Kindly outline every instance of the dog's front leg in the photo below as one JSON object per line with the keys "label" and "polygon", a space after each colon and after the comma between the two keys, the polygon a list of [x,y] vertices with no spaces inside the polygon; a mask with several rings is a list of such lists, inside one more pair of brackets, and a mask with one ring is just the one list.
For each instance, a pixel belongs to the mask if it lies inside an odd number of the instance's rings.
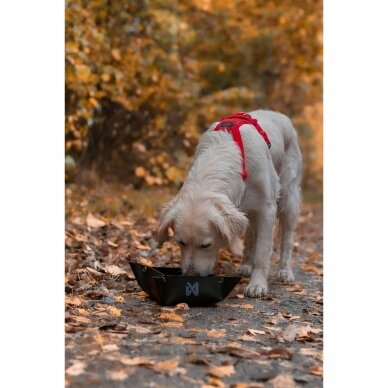
{"label": "dog's front leg", "polygon": [[257,220],[257,232],[255,248],[255,254],[252,265],[252,272],[249,284],[246,288],[245,293],[247,296],[254,297],[259,297],[268,293],[268,289],[267,278],[268,276],[273,246],[273,234],[276,216],[276,202],[274,203],[269,203],[259,212]]}
{"label": "dog's front leg", "polygon": [[252,265],[255,254],[256,249],[257,229],[258,224],[257,217],[257,211],[250,211],[247,215],[249,220],[249,224],[245,235],[245,239],[244,250],[243,261],[238,271],[241,275],[246,276],[250,276],[252,272]]}

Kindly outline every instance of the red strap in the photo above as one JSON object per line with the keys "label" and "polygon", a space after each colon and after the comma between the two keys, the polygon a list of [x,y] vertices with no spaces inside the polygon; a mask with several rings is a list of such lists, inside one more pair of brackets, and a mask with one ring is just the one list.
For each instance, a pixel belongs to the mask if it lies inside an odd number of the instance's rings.
{"label": "red strap", "polygon": [[236,114],[229,116],[223,117],[214,129],[216,131],[222,130],[231,133],[234,141],[240,149],[242,161],[242,171],[241,175],[244,181],[247,177],[244,147],[241,135],[240,130],[241,125],[248,124],[253,125],[263,138],[270,149],[271,144],[267,135],[265,131],[261,128],[256,119],[252,118],[249,114],[241,112],[237,112]]}

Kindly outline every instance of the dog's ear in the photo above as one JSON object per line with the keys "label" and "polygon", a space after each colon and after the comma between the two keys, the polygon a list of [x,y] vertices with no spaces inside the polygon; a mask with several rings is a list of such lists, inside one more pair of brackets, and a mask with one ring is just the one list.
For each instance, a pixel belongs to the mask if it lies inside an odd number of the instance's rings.
{"label": "dog's ear", "polygon": [[243,245],[240,239],[243,236],[248,225],[248,220],[244,214],[237,209],[229,199],[225,198],[211,200],[218,214],[212,219],[216,227],[224,237],[228,240],[229,248],[233,254],[240,256],[243,254]]}
{"label": "dog's ear", "polygon": [[161,223],[158,230],[158,238],[159,246],[160,248],[163,244],[168,238],[168,229],[173,226],[174,220],[176,216],[178,199],[176,196],[173,200],[166,204],[162,210],[161,215]]}

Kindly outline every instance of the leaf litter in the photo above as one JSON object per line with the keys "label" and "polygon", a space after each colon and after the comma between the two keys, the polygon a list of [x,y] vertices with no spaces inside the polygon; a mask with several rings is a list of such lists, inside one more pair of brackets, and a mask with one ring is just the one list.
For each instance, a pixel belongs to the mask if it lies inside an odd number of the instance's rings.
{"label": "leaf litter", "polygon": [[[309,222],[298,226],[296,233],[300,260],[295,264],[297,283],[282,286],[275,281],[276,266],[270,278],[270,291],[267,297],[257,300],[244,297],[243,291],[248,279],[244,278],[228,298],[213,308],[191,308],[185,304],[162,307],[153,302],[135,281],[128,260],[135,260],[146,265],[179,266],[179,248],[169,241],[159,248],[154,238],[158,225],[156,219],[136,212],[111,214],[99,204],[99,210],[83,205],[82,197],[76,200],[77,190],[73,190],[72,206],[67,209],[66,227],[65,296],[66,316],[66,384],[82,384],[94,378],[100,386],[110,387],[113,382],[138,382],[139,387],[144,370],[154,374],[153,379],[163,385],[159,375],[170,380],[172,386],[191,384],[206,386],[254,387],[263,385],[255,380],[255,373],[241,366],[253,364],[258,368],[277,368],[277,376],[267,381],[271,386],[288,387],[306,375],[319,386],[322,381],[322,315],[323,311],[322,280],[322,256],[314,244],[321,236],[321,219],[317,216],[309,217]],[[228,252],[223,250],[215,272],[222,274],[237,266],[239,261]],[[316,207],[304,206],[301,214],[320,214]],[[292,364],[302,372],[294,376]],[[275,246],[274,261],[280,253]],[[100,201],[98,192],[92,195]]]}

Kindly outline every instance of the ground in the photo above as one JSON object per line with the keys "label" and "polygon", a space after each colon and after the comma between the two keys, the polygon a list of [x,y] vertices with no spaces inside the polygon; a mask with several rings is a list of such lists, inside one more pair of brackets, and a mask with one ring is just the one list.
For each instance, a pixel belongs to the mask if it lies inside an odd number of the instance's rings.
{"label": "ground", "polygon": [[[293,263],[296,282],[288,285],[280,284],[275,281],[276,268],[279,258],[279,239],[277,235],[271,273],[268,298],[258,299],[243,297],[243,290],[249,279],[243,278],[227,299],[211,307],[189,307],[183,304],[171,307],[163,307],[147,297],[138,285],[128,264],[128,259],[152,265],[179,266],[179,249],[169,241],[159,250],[155,238],[158,206],[172,195],[162,190],[135,191],[129,187],[101,184],[92,188],[73,184],[66,187],[66,260],[65,264],[66,342],[66,385],[70,387],[92,386],[107,387],[275,387],[284,388],[297,386],[310,387],[322,387],[323,338],[322,253],[322,205],[318,203],[303,203],[296,234]],[[223,250],[217,268],[217,273],[231,273],[241,261]]]}

